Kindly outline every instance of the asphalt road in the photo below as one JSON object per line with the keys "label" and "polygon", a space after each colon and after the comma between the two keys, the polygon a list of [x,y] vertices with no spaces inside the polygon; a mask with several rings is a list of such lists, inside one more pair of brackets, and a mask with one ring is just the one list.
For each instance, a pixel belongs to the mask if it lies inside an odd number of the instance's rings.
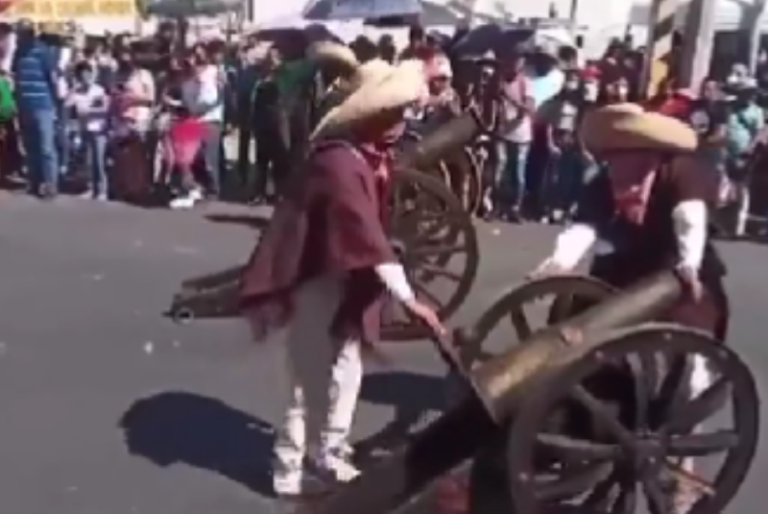
{"label": "asphalt road", "polygon": [[[255,240],[254,230],[243,225],[212,222],[205,216],[234,209],[213,204],[193,213],[150,210],[65,198],[48,205],[22,196],[0,196],[0,452],[0,514],[271,514],[285,509],[265,494],[273,423],[280,418],[281,348],[275,343],[257,347],[248,341],[242,324],[222,321],[176,326],[161,316],[180,280],[243,261]],[[395,406],[429,406],[440,400],[438,377],[443,367],[428,344],[420,342],[387,347],[394,363],[390,369],[372,369],[364,390],[355,437],[362,438],[375,432],[394,416]],[[764,322],[768,300],[768,248],[733,242],[723,248],[732,272],[728,281],[734,312],[731,344],[746,357],[765,391],[768,356]],[[469,323],[506,286],[518,281],[546,251],[554,232],[550,227],[530,226],[495,228],[481,225],[482,270],[469,300],[452,324]],[[768,456],[759,457],[731,512],[762,514]]]}

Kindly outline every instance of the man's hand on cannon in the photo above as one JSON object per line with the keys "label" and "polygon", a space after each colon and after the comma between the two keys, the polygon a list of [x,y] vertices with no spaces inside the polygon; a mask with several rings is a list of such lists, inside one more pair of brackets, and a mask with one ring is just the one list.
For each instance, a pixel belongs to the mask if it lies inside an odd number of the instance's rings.
{"label": "man's hand on cannon", "polygon": [[431,307],[414,299],[412,299],[404,302],[405,307],[406,306],[410,313],[430,327],[438,336],[443,336],[447,334],[447,330],[442,323],[437,314]]}

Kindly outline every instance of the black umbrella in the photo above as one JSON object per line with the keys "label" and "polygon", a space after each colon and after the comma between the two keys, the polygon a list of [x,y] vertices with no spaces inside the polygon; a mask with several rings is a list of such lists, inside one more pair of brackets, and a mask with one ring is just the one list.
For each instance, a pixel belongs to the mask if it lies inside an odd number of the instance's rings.
{"label": "black umbrella", "polygon": [[269,42],[273,44],[283,52],[288,57],[297,57],[304,54],[307,48],[315,43],[325,41],[330,41],[338,43],[344,43],[341,39],[330,31],[327,27],[319,23],[315,23],[300,27],[290,27],[266,29],[258,31],[255,34],[260,40]]}
{"label": "black umbrella", "polygon": [[507,28],[493,24],[489,24],[474,28],[452,47],[452,54],[460,56],[481,56],[489,52],[493,52],[498,56],[513,50],[519,52],[532,50],[535,46],[536,29],[528,28]]}
{"label": "black umbrella", "polygon": [[422,11],[422,2],[418,0],[318,0],[303,14],[307,19],[320,20],[374,19],[415,15],[420,15]]}

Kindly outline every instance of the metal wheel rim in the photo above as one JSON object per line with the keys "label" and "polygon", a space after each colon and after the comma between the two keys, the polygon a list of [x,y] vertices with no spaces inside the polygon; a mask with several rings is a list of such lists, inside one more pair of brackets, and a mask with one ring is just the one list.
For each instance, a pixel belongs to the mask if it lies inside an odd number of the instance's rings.
{"label": "metal wheel rim", "polygon": [[[675,346],[683,350],[679,353],[696,353],[705,355],[709,361],[718,360],[733,367],[734,372],[729,375],[730,381],[734,386],[730,397],[733,407],[734,430],[743,437],[736,449],[729,451],[714,480],[716,495],[696,502],[687,514],[706,514],[722,512],[738,491],[746,476],[756,452],[759,432],[759,400],[756,383],[748,367],[734,352],[702,332],[672,324],[650,323],[641,327],[617,332],[617,336],[584,352],[582,348],[574,347],[569,352],[578,356],[570,365],[563,368],[548,381],[539,384],[525,398],[518,415],[510,427],[507,440],[507,464],[510,497],[516,511],[528,514],[545,514],[552,511],[552,505],[546,507],[532,495],[533,488],[527,481],[535,471],[532,467],[534,442],[542,422],[565,390],[581,380],[597,362],[607,362],[606,354],[635,354],[638,342],[657,347],[657,353],[670,338],[675,338]],[[731,467],[735,471],[726,473]],[[513,480],[514,476],[523,480]]]}

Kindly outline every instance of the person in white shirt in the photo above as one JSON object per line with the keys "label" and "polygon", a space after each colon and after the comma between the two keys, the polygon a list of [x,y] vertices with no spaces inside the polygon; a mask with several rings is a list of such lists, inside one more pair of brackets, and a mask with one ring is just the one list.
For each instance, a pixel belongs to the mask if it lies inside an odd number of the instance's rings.
{"label": "person in white shirt", "polygon": [[121,121],[132,131],[137,133],[143,137],[150,128],[153,113],[152,108],[156,99],[156,85],[152,75],[148,70],[137,67],[130,53],[125,51],[118,56],[119,77],[118,81],[120,111],[119,116]]}
{"label": "person in white shirt", "polygon": [[86,156],[87,165],[91,174],[87,196],[102,201],[108,200],[109,187],[105,156],[106,152],[107,138],[106,133],[109,98],[104,88],[96,82],[96,74],[92,65],[87,62],[80,62],[75,69],[76,80],[74,86],[68,93],[65,104],[67,108],[71,108],[75,113],[81,134]]}
{"label": "person in white shirt", "polygon": [[498,158],[496,174],[497,193],[500,198],[494,215],[507,219],[519,220],[526,191],[526,173],[531,145],[533,138],[533,117],[535,106],[531,83],[524,73],[525,61],[523,55],[516,50],[508,58],[503,60],[500,72],[500,103]]}
{"label": "person in white shirt", "polygon": [[0,30],[0,70],[9,73],[12,71],[12,66],[17,44],[17,38],[16,33],[9,29],[11,27],[5,27]]}
{"label": "person in white shirt", "polygon": [[194,60],[194,73],[181,84],[181,97],[184,107],[201,122],[205,124],[205,136],[202,145],[202,149],[208,181],[208,196],[215,197],[220,193],[220,176],[221,150],[224,116],[224,94],[225,80],[217,66],[212,64],[203,56],[195,53]]}

